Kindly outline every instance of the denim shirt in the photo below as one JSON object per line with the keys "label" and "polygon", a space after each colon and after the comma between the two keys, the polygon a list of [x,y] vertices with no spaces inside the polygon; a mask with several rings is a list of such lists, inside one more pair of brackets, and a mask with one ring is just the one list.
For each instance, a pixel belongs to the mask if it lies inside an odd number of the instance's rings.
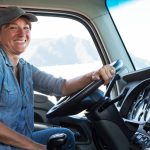
{"label": "denim shirt", "polygon": [[[26,136],[31,137],[34,125],[34,96],[33,92],[34,90],[46,94],[57,96],[61,96],[61,91],[63,84],[65,80],[61,78],[55,78],[55,77],[51,75],[41,71],[32,65],[26,62],[25,60],[21,59],[19,61],[19,73],[20,79],[19,83],[13,72],[12,65],[7,56],[5,52],[0,48],[0,121],[10,128]],[[18,149],[2,144],[0,144],[0,150],[12,150]]]}

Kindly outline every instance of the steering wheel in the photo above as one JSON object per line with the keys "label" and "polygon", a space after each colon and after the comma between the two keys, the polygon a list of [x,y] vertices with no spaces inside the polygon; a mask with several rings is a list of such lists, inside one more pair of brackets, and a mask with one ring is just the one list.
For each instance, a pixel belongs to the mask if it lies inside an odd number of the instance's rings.
{"label": "steering wheel", "polygon": [[[96,81],[91,82],[91,83],[81,90],[75,93],[70,96],[68,96],[64,98],[59,101],[47,112],[46,117],[49,118],[61,117],[69,115],[71,115],[79,113],[78,111],[77,113],[77,108],[81,106],[79,105],[84,98],[88,96],[96,90],[100,86],[103,84],[103,80],[98,80]],[[114,61],[114,62],[109,65],[112,65],[115,69],[117,73],[123,66],[123,64],[122,60],[118,60]]]}

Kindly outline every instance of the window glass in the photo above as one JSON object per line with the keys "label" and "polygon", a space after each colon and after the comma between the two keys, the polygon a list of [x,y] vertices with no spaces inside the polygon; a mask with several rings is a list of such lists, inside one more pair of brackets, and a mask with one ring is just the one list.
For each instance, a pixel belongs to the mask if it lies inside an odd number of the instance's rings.
{"label": "window glass", "polygon": [[[99,68],[102,64],[100,57],[92,39],[87,29],[79,22],[72,19],[62,18],[58,17],[54,17],[38,16],[38,22],[36,22],[32,24],[31,36],[31,42],[28,48],[24,54],[23,55],[24,58],[29,62],[42,70],[46,72],[54,75],[57,77],[61,77],[69,79],[86,73],[95,70]],[[102,87],[101,87],[103,91],[106,88]]]}
{"label": "window glass", "polygon": [[106,3],[112,17],[125,45],[127,50],[129,53],[134,64],[136,69],[141,69],[147,67],[149,67],[150,63],[149,54],[150,46],[150,42],[149,38],[150,34],[150,15],[149,11],[150,5],[150,1],[148,0],[107,0]]}

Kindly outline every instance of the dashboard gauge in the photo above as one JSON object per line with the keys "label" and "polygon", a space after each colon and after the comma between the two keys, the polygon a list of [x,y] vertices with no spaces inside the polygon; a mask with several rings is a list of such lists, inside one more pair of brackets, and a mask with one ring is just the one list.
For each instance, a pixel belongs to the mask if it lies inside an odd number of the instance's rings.
{"label": "dashboard gauge", "polygon": [[130,110],[128,115],[128,119],[134,120],[137,121],[144,122],[148,120],[150,116],[150,86],[146,87],[143,91],[142,90],[139,94],[136,100],[134,100],[133,104]]}

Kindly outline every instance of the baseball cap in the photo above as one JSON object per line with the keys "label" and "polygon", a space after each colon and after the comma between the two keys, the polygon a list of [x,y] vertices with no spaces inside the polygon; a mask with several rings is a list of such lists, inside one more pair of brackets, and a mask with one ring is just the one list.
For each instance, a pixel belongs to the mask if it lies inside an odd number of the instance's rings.
{"label": "baseball cap", "polygon": [[24,10],[23,9],[16,6],[9,6],[5,8],[1,8],[0,11],[0,26],[11,22],[14,20],[18,19],[19,17],[23,17],[27,18],[30,22],[34,22],[38,21],[37,17],[33,14],[32,13],[28,13]]}

